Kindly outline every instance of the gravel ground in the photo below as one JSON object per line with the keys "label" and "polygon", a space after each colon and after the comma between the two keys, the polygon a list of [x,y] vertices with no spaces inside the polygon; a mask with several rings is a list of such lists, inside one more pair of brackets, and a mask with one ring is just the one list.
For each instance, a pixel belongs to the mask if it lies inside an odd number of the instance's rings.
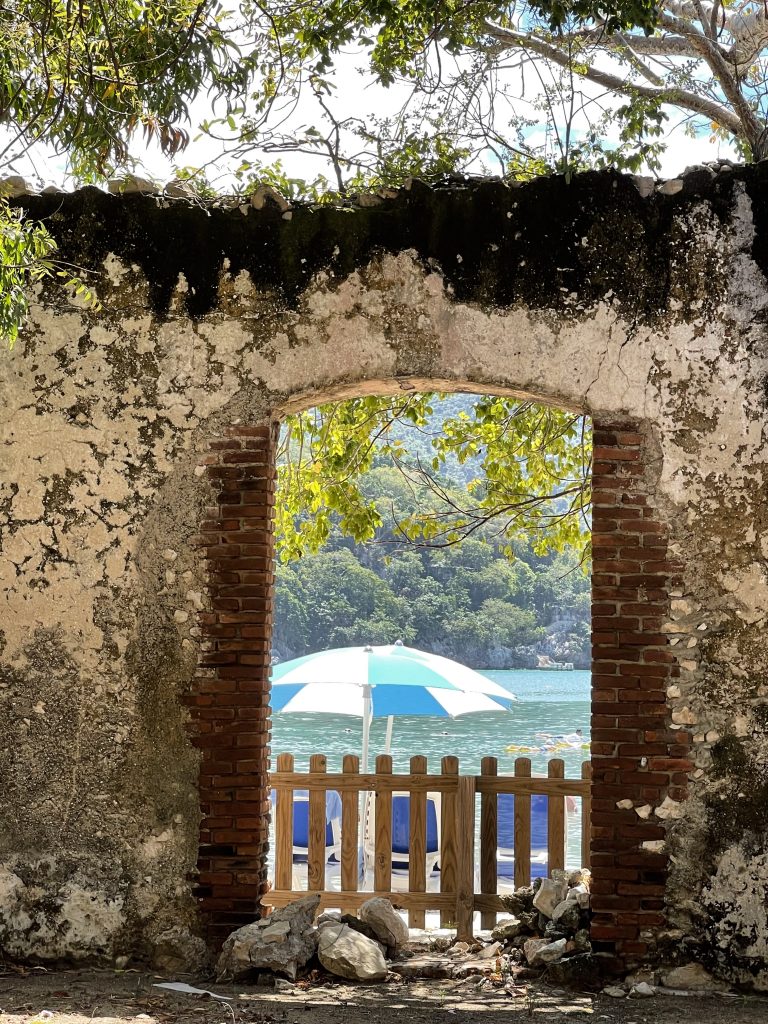
{"label": "gravel ground", "polygon": [[603,996],[568,993],[543,986],[514,989],[512,994],[499,990],[479,992],[473,984],[442,981],[404,983],[397,981],[368,986],[320,982],[278,990],[248,985],[217,984],[185,977],[176,979],[208,989],[227,998],[224,1002],[202,995],[172,993],[153,986],[169,979],[146,972],[101,970],[42,971],[0,968],[0,1024],[29,1024],[48,1021],[52,1024],[195,1024],[404,1024],[404,1013],[408,1024],[507,1024],[539,1019],[540,1024],[559,1024],[566,1019],[590,1018],[604,1024],[767,1024],[768,999],[755,996],[722,995],[706,997],[661,995],[641,1000],[616,1000]]}

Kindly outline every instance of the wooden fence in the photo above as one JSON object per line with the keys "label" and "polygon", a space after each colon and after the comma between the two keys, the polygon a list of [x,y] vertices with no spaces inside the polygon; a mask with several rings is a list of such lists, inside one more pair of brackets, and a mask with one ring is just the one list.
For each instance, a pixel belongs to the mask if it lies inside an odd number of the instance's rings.
{"label": "wooden fence", "polygon": [[[443,757],[439,774],[428,775],[426,757],[411,757],[409,774],[393,774],[391,756],[377,756],[375,773],[360,774],[358,757],[346,754],[341,773],[327,773],[325,755],[311,755],[308,773],[295,772],[293,755],[280,754],[270,780],[275,796],[275,886],[263,900],[276,908],[290,902],[304,891],[294,888],[294,791],[308,791],[308,826],[306,855],[307,889],[321,893],[321,906],[353,911],[373,895],[383,895],[408,912],[410,927],[424,927],[426,910],[440,911],[441,926],[455,926],[460,938],[471,937],[474,911],[480,911],[482,927],[492,927],[504,906],[498,894],[498,795],[514,794],[514,887],[531,883],[531,796],[541,794],[547,797],[547,872],[565,866],[567,831],[566,797],[582,799],[580,867],[589,864],[590,764],[582,764],[581,779],[565,778],[564,763],[560,758],[549,761],[547,778],[532,777],[530,758],[517,758],[513,775],[499,775],[496,758],[483,758],[480,775],[460,775],[458,757]],[[409,865],[406,891],[392,891],[392,797],[400,793],[409,795]],[[338,870],[340,889],[327,889],[326,798],[328,791],[339,793],[341,805]],[[440,794],[439,891],[429,892],[427,886],[427,803],[429,794]],[[361,852],[367,847],[372,856],[365,857],[365,865],[372,876],[373,890],[361,891]],[[476,852],[476,795],[480,798],[479,844]]]}

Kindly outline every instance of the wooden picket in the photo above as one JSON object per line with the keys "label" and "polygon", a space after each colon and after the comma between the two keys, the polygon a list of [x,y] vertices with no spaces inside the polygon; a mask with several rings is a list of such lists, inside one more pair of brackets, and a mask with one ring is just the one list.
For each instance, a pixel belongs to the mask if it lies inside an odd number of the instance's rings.
{"label": "wooden picket", "polygon": [[[390,755],[377,756],[375,773],[360,773],[358,757],[345,755],[341,773],[328,773],[326,755],[312,754],[307,773],[296,772],[292,754],[280,754],[270,781],[275,792],[275,887],[264,899],[273,906],[283,906],[300,895],[293,882],[293,811],[295,790],[308,791],[307,889],[321,894],[320,906],[355,910],[373,894],[360,888],[361,856],[372,865],[373,890],[408,912],[410,927],[423,927],[427,910],[439,911],[442,926],[455,925],[460,938],[471,938],[474,911],[480,911],[482,928],[492,927],[504,905],[498,894],[498,795],[514,795],[514,887],[531,884],[531,795],[547,796],[547,872],[566,866],[567,824],[566,797],[582,799],[581,866],[589,866],[591,768],[583,763],[579,779],[566,778],[563,760],[549,760],[547,778],[532,777],[530,758],[516,758],[513,775],[499,775],[497,758],[484,757],[479,775],[460,775],[457,757],[444,756],[439,774],[429,775],[426,757],[411,757],[409,774],[394,774]],[[396,893],[392,886],[392,798],[397,792],[409,795],[409,850],[408,891]],[[326,794],[340,794],[340,891],[327,887]],[[429,793],[440,794],[439,834],[440,848],[439,892],[427,891],[427,815]],[[479,849],[475,850],[476,794],[480,799]],[[479,892],[475,891],[475,864],[479,866]]]}

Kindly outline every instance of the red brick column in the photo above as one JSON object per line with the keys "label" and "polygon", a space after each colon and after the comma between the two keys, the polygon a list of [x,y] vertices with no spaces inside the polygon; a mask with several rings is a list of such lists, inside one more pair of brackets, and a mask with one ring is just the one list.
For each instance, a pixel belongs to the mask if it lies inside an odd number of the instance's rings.
{"label": "red brick column", "polygon": [[211,442],[205,473],[216,491],[215,506],[207,510],[199,540],[205,552],[208,571],[209,609],[201,614],[202,653],[194,691],[191,697],[193,741],[202,751],[200,778],[201,829],[196,893],[211,944],[219,942],[233,929],[257,918],[260,897],[266,890],[266,858],[268,841],[269,673],[273,591],[272,513],[274,504],[276,425],[229,428],[224,439]]}
{"label": "red brick column", "polygon": [[[663,926],[667,856],[642,845],[665,839],[663,823],[652,813],[667,794],[676,800],[685,798],[690,737],[683,730],[671,730],[666,690],[679,671],[661,626],[668,614],[669,593],[676,566],[669,560],[664,526],[657,521],[649,489],[645,436],[631,427],[595,424],[593,472],[593,566],[592,761],[593,779],[591,849],[593,875],[592,938],[596,948],[615,952],[628,962],[642,958],[648,947],[640,933]],[[653,808],[646,819],[638,814],[636,808]],[[631,801],[632,806],[617,807],[621,801]]]}

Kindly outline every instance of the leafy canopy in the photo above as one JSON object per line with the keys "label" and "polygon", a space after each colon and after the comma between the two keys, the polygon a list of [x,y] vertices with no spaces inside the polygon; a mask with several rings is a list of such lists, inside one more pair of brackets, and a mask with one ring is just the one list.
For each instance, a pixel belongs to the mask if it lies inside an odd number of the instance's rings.
{"label": "leafy canopy", "polygon": [[[498,396],[478,396],[441,420],[435,415],[440,396],[433,394],[370,397],[323,405],[286,418],[278,464],[277,541],[281,560],[289,561],[318,550],[327,542],[334,528],[358,542],[374,539],[384,526],[390,531],[385,543],[450,546],[474,535],[500,542],[507,556],[513,557],[512,540],[529,535],[535,552],[574,550],[584,557],[589,544],[589,470],[592,440],[583,416],[530,402]],[[366,486],[366,473],[385,462],[398,469],[410,494],[411,501],[388,500]]]}

